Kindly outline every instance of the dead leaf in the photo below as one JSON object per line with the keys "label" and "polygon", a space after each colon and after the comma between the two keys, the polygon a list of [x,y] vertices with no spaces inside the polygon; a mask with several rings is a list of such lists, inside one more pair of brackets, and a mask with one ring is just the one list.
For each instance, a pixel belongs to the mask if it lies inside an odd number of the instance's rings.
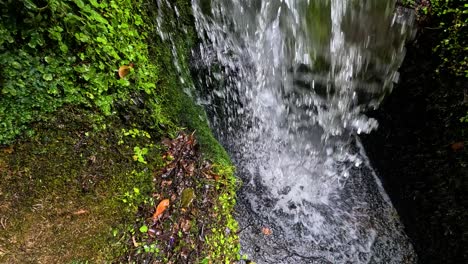
{"label": "dead leaf", "polygon": [[158,205],[154,214],[153,215],[153,220],[157,220],[164,212],[170,204],[170,203],[169,199],[163,199]]}
{"label": "dead leaf", "polygon": [[154,229],[149,229],[148,231],[148,235],[153,238],[156,236],[156,230]]}
{"label": "dead leaf", "polygon": [[97,159],[95,155],[91,155],[93,156],[89,157],[89,159],[92,163],[96,163],[96,161]]}
{"label": "dead leaf", "polygon": [[126,77],[130,72],[130,71],[133,67],[133,64],[131,64],[127,66],[127,65],[120,66],[119,70],[118,71],[119,77],[122,79]]}
{"label": "dead leaf", "polygon": [[156,200],[159,200],[161,198],[161,194],[157,193],[153,193],[152,197]]}
{"label": "dead leaf", "polygon": [[170,147],[172,142],[169,138],[165,138],[162,140],[162,144],[167,147]]}
{"label": "dead leaf", "polygon": [[210,170],[211,171],[202,171],[202,174],[208,179],[213,179],[217,181],[220,179],[220,176],[216,174]]}
{"label": "dead leaf", "polygon": [[172,185],[172,181],[170,180],[166,181],[162,181],[161,186],[163,187]]}
{"label": "dead leaf", "polygon": [[4,148],[3,151],[5,154],[12,154],[14,151],[13,146],[9,146],[11,147]]}
{"label": "dead leaf", "polygon": [[192,176],[194,175],[195,167],[194,163],[190,163],[190,164],[185,167],[187,168],[185,168],[188,174],[188,176]]}
{"label": "dead leaf", "polygon": [[453,144],[452,143],[451,148],[453,152],[457,152],[463,150],[464,148],[464,142],[457,142]]}
{"label": "dead leaf", "polygon": [[191,228],[191,221],[189,219],[185,219],[184,221],[183,219],[180,225],[180,226],[185,233],[187,233]]}
{"label": "dead leaf", "polygon": [[262,229],[262,233],[265,235],[269,236],[272,235],[272,231],[271,229],[267,227],[263,227]]}
{"label": "dead leaf", "polygon": [[189,255],[190,251],[191,250],[187,247],[183,247],[181,250],[181,251],[180,255],[185,259],[187,259]]}
{"label": "dead leaf", "polygon": [[73,215],[82,215],[88,213],[88,211],[83,209],[81,209],[73,213]]}

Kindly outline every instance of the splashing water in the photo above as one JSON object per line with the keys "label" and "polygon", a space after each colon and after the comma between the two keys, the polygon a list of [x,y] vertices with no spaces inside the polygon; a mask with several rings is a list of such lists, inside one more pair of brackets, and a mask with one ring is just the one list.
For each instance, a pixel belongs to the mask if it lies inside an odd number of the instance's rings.
{"label": "splashing water", "polygon": [[[241,233],[242,250],[258,263],[415,263],[416,257],[395,212],[378,179],[372,170],[356,135],[369,132],[377,127],[377,121],[366,117],[363,112],[370,108],[376,108],[398,79],[398,68],[403,61],[405,40],[412,35],[411,17],[395,7],[395,1],[377,0],[191,0],[201,45],[194,55],[197,59],[198,85],[200,89],[199,102],[207,109],[213,129],[232,155],[244,184],[239,194],[238,220],[244,229]],[[261,226],[273,229],[273,235],[267,236],[261,233]]]}

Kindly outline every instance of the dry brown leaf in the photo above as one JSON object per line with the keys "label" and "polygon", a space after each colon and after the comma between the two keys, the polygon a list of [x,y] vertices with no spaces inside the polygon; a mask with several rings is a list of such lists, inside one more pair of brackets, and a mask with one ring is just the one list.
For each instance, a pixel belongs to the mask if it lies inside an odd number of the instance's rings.
{"label": "dry brown leaf", "polygon": [[187,247],[183,247],[181,250],[181,251],[180,255],[185,259],[187,259],[190,253],[190,249]]}
{"label": "dry brown leaf", "polygon": [[268,235],[272,235],[272,231],[271,229],[267,227],[263,227],[262,229],[262,233],[265,235],[270,236]]}
{"label": "dry brown leaf", "polygon": [[167,147],[170,147],[172,143],[172,142],[169,138],[165,138],[162,140],[162,144]]}
{"label": "dry brown leaf", "polygon": [[83,209],[81,209],[75,212],[73,212],[73,215],[82,215],[88,213],[88,211]]}
{"label": "dry brown leaf", "polygon": [[122,79],[126,77],[130,72],[131,68],[133,68],[133,64],[129,64],[131,65],[126,65],[120,66],[119,70],[118,71],[119,77]]}
{"label": "dry brown leaf", "polygon": [[156,235],[156,230],[154,229],[149,229],[148,232],[147,232],[150,237],[154,238]]}
{"label": "dry brown leaf", "polygon": [[164,212],[170,204],[170,203],[169,199],[163,199],[158,205],[154,214],[153,215],[153,220],[157,220]]}
{"label": "dry brown leaf", "polygon": [[93,156],[89,157],[89,159],[92,163],[96,163],[96,161],[97,159],[95,155],[91,155]]}
{"label": "dry brown leaf", "polygon": [[185,233],[187,233],[191,228],[191,221],[187,219],[184,220],[183,219],[180,225],[180,226]]}
{"label": "dry brown leaf", "polygon": [[157,193],[153,193],[152,197],[156,200],[159,200],[161,198],[161,194]]}
{"label": "dry brown leaf", "polygon": [[163,187],[172,185],[172,181],[170,180],[166,181],[162,181],[161,186]]}
{"label": "dry brown leaf", "polygon": [[14,151],[13,146],[9,146],[11,147],[4,148],[3,151],[5,154],[12,154]]}
{"label": "dry brown leaf", "polygon": [[186,168],[188,175],[188,176],[192,176],[194,175],[195,167],[194,163],[190,163]]}

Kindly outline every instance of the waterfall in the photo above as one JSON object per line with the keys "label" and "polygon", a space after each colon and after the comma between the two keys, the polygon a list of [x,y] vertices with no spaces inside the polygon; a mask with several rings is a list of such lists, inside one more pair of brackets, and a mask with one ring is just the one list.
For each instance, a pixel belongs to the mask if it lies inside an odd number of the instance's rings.
{"label": "waterfall", "polygon": [[[398,69],[404,57],[404,43],[413,33],[411,19],[404,11],[395,8],[395,1],[374,0],[191,0],[197,31],[202,43],[194,52],[199,103],[205,106],[213,130],[232,156],[244,185],[239,192],[238,220],[243,230],[240,234],[242,251],[258,263],[415,263],[416,256],[392,205],[370,165],[357,135],[370,132],[378,126],[377,121],[366,117],[365,110],[376,108],[398,80]],[[274,232],[270,235],[262,234],[261,227],[267,227]]]}

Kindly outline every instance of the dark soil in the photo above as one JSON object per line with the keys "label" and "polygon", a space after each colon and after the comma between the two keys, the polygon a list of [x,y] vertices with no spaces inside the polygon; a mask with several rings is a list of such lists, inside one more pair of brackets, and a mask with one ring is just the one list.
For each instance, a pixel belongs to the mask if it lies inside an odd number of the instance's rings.
{"label": "dark soil", "polygon": [[407,233],[412,240],[419,257],[419,263],[468,263],[468,205],[467,194],[468,190],[467,123],[461,123],[460,118],[466,115],[466,96],[468,85],[466,78],[457,78],[442,74],[436,74],[435,70],[439,64],[439,57],[432,53],[432,48],[437,41],[437,30],[425,28],[421,30],[415,42],[407,46],[408,54],[400,71],[401,75],[400,83],[388,97],[379,110],[368,114],[379,120],[380,124],[378,131],[362,137],[366,150],[386,189],[398,211]]}

